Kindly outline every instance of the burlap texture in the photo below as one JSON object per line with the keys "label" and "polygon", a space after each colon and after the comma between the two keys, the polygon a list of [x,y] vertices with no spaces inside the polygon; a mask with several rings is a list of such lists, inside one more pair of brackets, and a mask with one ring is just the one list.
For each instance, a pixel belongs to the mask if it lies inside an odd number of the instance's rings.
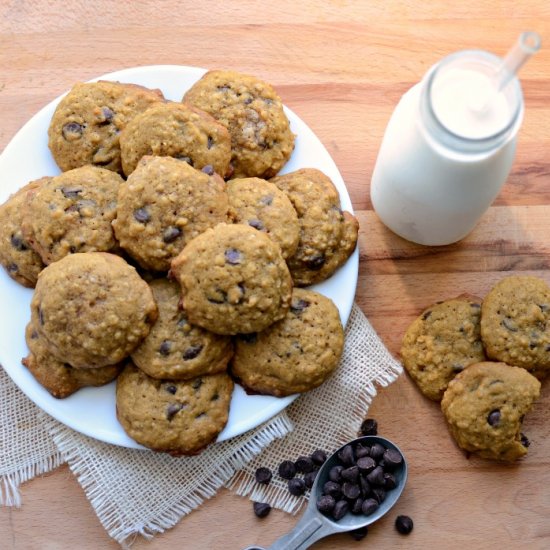
{"label": "burlap texture", "polygon": [[137,535],[150,536],[171,527],[225,484],[239,494],[264,501],[290,512],[296,512],[305,501],[305,497],[296,498],[289,495],[284,483],[275,477],[268,487],[258,486],[254,481],[254,471],[260,464],[275,469],[282,460],[308,454],[319,447],[330,451],[355,435],[376,392],[375,384],[388,385],[401,373],[401,366],[391,356],[359,308],[354,305],[346,330],[346,342],[341,364],[332,378],[319,388],[298,398],[288,409],[263,425],[229,441],[214,445],[197,457],[175,458],[151,452],[118,447],[102,443],[77,433],[37,409],[14,385],[4,371],[0,369],[0,504],[19,505],[18,484],[56,467],[65,459],[83,488],[99,519],[111,537],[122,543]]}

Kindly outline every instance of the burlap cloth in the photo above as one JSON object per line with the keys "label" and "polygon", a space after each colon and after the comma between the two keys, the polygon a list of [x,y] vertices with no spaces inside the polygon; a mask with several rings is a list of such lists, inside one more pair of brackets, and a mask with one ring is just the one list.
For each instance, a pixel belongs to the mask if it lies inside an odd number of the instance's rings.
{"label": "burlap cloth", "polygon": [[285,484],[275,476],[269,486],[258,486],[254,481],[254,471],[261,465],[276,470],[280,461],[308,454],[318,448],[331,451],[349,439],[354,438],[376,392],[375,384],[388,385],[401,373],[401,366],[389,353],[360,309],[354,305],[346,330],[346,343],[340,366],[333,377],[319,388],[300,397],[285,411],[263,425],[241,436],[210,447],[197,457],[176,458],[152,452],[123,448],[103,443],[79,434],[40,411],[12,382],[4,371],[0,368],[0,504],[11,506],[21,505],[18,488],[21,483],[55,468],[66,461],[84,490],[100,521],[111,537],[125,546],[137,534],[149,537],[171,527],[224,485],[241,495],[266,502],[289,512],[297,512],[306,500],[289,495]]}

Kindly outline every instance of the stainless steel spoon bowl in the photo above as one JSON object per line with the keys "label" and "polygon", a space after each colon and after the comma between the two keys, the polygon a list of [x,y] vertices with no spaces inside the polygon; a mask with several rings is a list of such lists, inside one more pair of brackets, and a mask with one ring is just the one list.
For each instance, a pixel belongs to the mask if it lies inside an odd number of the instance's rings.
{"label": "stainless steel spoon bowl", "polygon": [[[298,523],[293,530],[276,541],[268,550],[304,550],[320,539],[332,534],[346,532],[370,525],[379,519],[391,509],[399,498],[404,488],[407,478],[407,465],[405,457],[399,448],[392,442],[384,438],[376,436],[366,436],[348,442],[331,455],[319,470],[314,484],[311,490],[311,496],[306,510]],[[323,487],[328,479],[330,469],[339,463],[338,454],[345,446],[350,444],[354,446],[359,443],[370,445],[377,443],[400,452],[403,458],[403,463],[394,473],[398,485],[392,490],[388,491],[385,499],[374,513],[368,516],[360,515],[355,515],[349,512],[341,519],[337,521],[319,512],[317,508],[317,500],[321,496]],[[266,550],[260,547],[249,546],[244,550]]]}

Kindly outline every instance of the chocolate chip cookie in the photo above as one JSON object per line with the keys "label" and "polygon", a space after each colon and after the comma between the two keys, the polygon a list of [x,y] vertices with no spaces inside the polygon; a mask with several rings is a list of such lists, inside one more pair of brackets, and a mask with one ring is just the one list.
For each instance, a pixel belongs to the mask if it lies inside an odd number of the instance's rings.
{"label": "chocolate chip cookie", "polygon": [[82,369],[76,369],[54,357],[48,350],[38,332],[30,322],[26,329],[26,340],[29,351],[28,357],[22,359],[22,364],[32,373],[35,378],[50,394],[59,399],[67,397],[84,387],[91,386],[95,387],[104,385],[114,380],[122,369],[121,364],[98,368]]}
{"label": "chocolate chip cookie", "polygon": [[170,261],[184,248],[185,244],[207,229],[228,220],[229,203],[223,179],[215,173],[207,173],[194,169],[184,161],[168,157],[145,156],[141,159],[136,169],[119,188],[117,216],[113,223],[115,234],[121,245],[143,268],[160,272],[170,269]]}
{"label": "chocolate chip cookie", "polygon": [[71,254],[49,265],[40,274],[31,303],[31,320],[49,352],[61,361],[77,368],[95,368],[116,364],[129,355],[147,335],[158,314],[151,290],[132,267],[119,257],[112,254],[92,252]]}
{"label": "chocolate chip cookie", "polygon": [[344,334],[338,310],[331,300],[316,292],[305,289],[294,289],[290,308],[285,318],[259,333],[238,336],[235,340],[235,354],[231,362],[231,373],[248,392],[272,395],[279,397],[310,390],[322,384],[336,369],[343,351]]}
{"label": "chocolate chip cookie", "polygon": [[511,461],[526,455],[529,441],[521,432],[523,418],[540,394],[540,382],[524,369],[510,366],[502,363],[481,362],[468,367],[451,381],[442,399],[441,406],[451,432],[458,445],[466,451],[477,453],[480,457],[506,461]]}
{"label": "chocolate chip cookie", "polygon": [[151,282],[150,286],[159,310],[159,316],[150,333],[132,354],[132,359],[137,366],[151,377],[162,379],[189,379],[202,375],[213,374],[225,371],[233,352],[232,343],[229,337],[214,334],[189,323],[179,307],[181,292],[178,284],[166,279],[158,279]]}
{"label": "chocolate chip cookie", "polygon": [[233,178],[256,177],[268,178],[276,175],[290,157],[294,147],[294,135],[291,131],[289,121],[284,112],[281,100],[271,85],[255,77],[231,71],[216,70],[207,73],[186,92],[183,101],[209,113],[226,127],[231,135],[232,145],[232,164],[234,169]]}
{"label": "chocolate chip cookie", "polygon": [[264,232],[280,245],[283,257],[286,258],[292,256],[296,251],[299,240],[299,228],[297,214],[286,194],[279,190],[277,186],[270,182],[259,178],[242,178],[229,181],[227,186],[230,208],[230,217],[238,223],[243,223]]}
{"label": "chocolate chip cookie", "polygon": [[197,454],[215,439],[227,423],[233,384],[229,376],[225,373],[199,377],[188,381],[159,380],[150,377],[132,364],[128,364],[117,380],[116,398],[117,416],[125,431],[137,442],[156,451],[166,452],[175,456]]}
{"label": "chocolate chip cookie", "polygon": [[163,100],[163,94],[158,90],[152,90],[133,84],[124,84],[117,82],[100,81],[92,83],[77,83],[61,101],[55,110],[48,132],[50,150],[58,166],[64,171],[90,164],[103,167],[118,172],[122,171],[120,153],[119,134],[135,116],[153,104]]}
{"label": "chocolate chip cookie", "polygon": [[192,323],[219,334],[249,333],[263,330],[276,321],[283,318],[288,310],[291,297],[292,281],[279,246],[264,233],[244,224],[220,224],[192,240],[172,262],[171,275],[180,283],[183,293],[182,303],[187,319]]}
{"label": "chocolate chip cookie", "polygon": [[28,193],[36,190],[51,178],[46,177],[31,182],[12,195],[4,204],[0,205],[0,263],[6,270],[9,276],[20,284],[30,288],[34,288],[39,273],[44,268],[44,264],[39,254],[34,251],[28,241],[24,238],[22,230],[23,213]]}
{"label": "chocolate chip cookie", "polygon": [[189,105],[172,102],[155,104],[129,122],[125,129],[121,132],[120,139],[122,165],[125,175],[131,174],[142,157],[147,155],[158,156],[168,156],[184,160],[197,169],[201,169],[209,165],[223,177],[229,176],[231,155],[231,138],[226,128],[207,113]]}
{"label": "chocolate chip cookie", "polygon": [[338,192],[331,180],[317,169],[305,168],[270,180],[289,197],[297,213],[300,230],[300,239],[296,253],[291,257],[287,261],[294,283],[299,286],[306,286],[320,282],[330,277],[339,267],[345,263],[355,248],[358,235],[358,222],[350,213],[341,211]]}
{"label": "chocolate chip cookie", "polygon": [[409,327],[404,337],[401,349],[401,355],[404,367],[425,396],[439,402],[450,381],[467,366],[486,360],[480,333],[480,322],[481,300],[461,297],[434,304],[425,310]]}
{"label": "chocolate chip cookie", "polygon": [[115,239],[111,223],[115,216],[118,189],[123,180],[117,173],[101,168],[89,165],[68,171],[58,176],[49,179],[32,192],[27,194],[27,199],[23,212],[22,230],[24,237],[41,257],[45,264],[49,264],[75,252],[107,252],[116,250],[118,245]]}
{"label": "chocolate chip cookie", "polygon": [[550,288],[544,280],[530,276],[512,276],[503,279],[496,284],[484,299],[481,314],[481,335],[489,358],[527,369],[541,379],[550,371]]}

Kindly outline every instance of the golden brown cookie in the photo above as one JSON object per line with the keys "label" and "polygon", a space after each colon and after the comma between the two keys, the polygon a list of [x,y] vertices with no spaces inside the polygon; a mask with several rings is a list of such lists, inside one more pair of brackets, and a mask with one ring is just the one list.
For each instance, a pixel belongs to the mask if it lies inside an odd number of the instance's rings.
{"label": "golden brown cookie", "polygon": [[233,384],[230,377],[225,373],[199,377],[188,381],[159,380],[150,377],[130,363],[126,367],[117,380],[116,398],[117,416],[124,430],[137,442],[156,451],[166,452],[175,456],[197,454],[214,441],[227,423]]}
{"label": "golden brown cookie", "polygon": [[172,262],[171,274],[182,286],[183,297],[182,303],[188,321],[218,334],[234,334],[260,331],[285,316],[291,299],[292,281],[279,246],[264,233],[242,224],[220,224],[192,240]]}
{"label": "golden brown cookie", "polygon": [[111,254],[94,252],[69,255],[45,268],[40,274],[31,303],[31,319],[49,352],[58,359],[76,368],[95,368],[116,364],[129,355],[147,335],[158,314],[150,287],[139,277],[136,270],[119,257]]}
{"label": "golden brown cookie", "polygon": [[489,358],[527,369],[542,379],[550,370],[550,288],[544,280],[530,276],[511,276],[500,280],[487,295],[483,301],[481,316],[481,336]]}
{"label": "golden brown cookie", "polygon": [[24,209],[27,198],[27,193],[35,191],[44,183],[48,181],[50,177],[45,177],[31,182],[12,195],[4,204],[0,205],[0,263],[6,270],[9,276],[20,284],[30,288],[34,288],[39,273],[45,267],[41,258],[32,248],[28,240],[23,237],[22,226]]}
{"label": "golden brown cookie", "polygon": [[425,396],[439,402],[450,381],[467,366],[486,360],[480,333],[480,320],[481,300],[474,300],[461,296],[457,298],[434,304],[425,310],[409,327],[403,339],[401,354],[403,364],[411,377]]}
{"label": "golden brown cookie", "polygon": [[185,244],[209,228],[228,220],[229,205],[224,181],[216,174],[208,174],[193,168],[183,161],[168,157],[156,157],[146,156],[141,159],[136,169],[119,188],[117,216],[113,223],[115,234],[121,245],[143,268],[161,272],[169,269],[171,260],[184,248]]}
{"label": "golden brown cookie", "polygon": [[90,164],[118,172],[122,171],[120,153],[119,134],[136,115],[155,103],[164,100],[161,90],[151,90],[138,85],[104,81],[89,83],[77,83],[61,101],[55,111],[48,131],[50,151],[59,167],[64,171]]}
{"label": "golden brown cookie", "polygon": [[248,392],[273,395],[280,397],[310,390],[320,385],[331,375],[338,365],[343,351],[344,333],[338,310],[331,300],[316,292],[305,289],[294,289],[290,308],[285,318],[259,333],[238,336],[235,340],[235,354],[231,362],[231,373]]}
{"label": "golden brown cookie", "polygon": [[481,362],[470,366],[460,373],[450,382],[441,402],[442,410],[454,438],[459,446],[466,451],[477,453],[480,457],[512,462],[526,454],[529,441],[521,432],[523,418],[540,394],[540,382],[525,370],[502,363]]}
{"label": "golden brown cookie", "polygon": [[98,368],[82,369],[77,369],[55,358],[48,350],[36,329],[29,323],[26,329],[26,340],[29,351],[28,357],[22,359],[22,364],[32,373],[35,378],[50,394],[59,399],[67,397],[84,387],[91,386],[95,387],[104,385],[114,380],[122,369],[121,364]]}
{"label": "golden brown cookie", "polygon": [[148,335],[137,349],[132,354],[132,359],[137,366],[151,377],[163,379],[186,380],[202,375],[214,374],[225,371],[233,352],[232,342],[229,337],[214,334],[189,323],[179,307],[181,292],[179,285],[166,279],[157,279],[149,283],[159,310],[159,316]]}
{"label": "golden brown cookie", "polygon": [[230,180],[227,184],[227,189],[230,207],[230,217],[238,223],[247,224],[256,229],[264,232],[274,240],[281,248],[282,254],[285,259],[293,255],[297,248],[299,240],[299,226],[296,212],[287,196],[272,183],[259,178],[242,178]]}
{"label": "golden brown cookie", "polygon": [[119,175],[109,170],[89,165],[74,169],[50,179],[28,194],[23,214],[22,229],[24,237],[41,257],[46,265],[74,252],[106,252],[115,251],[118,247],[111,225],[116,213],[116,204],[119,186],[123,181]]}
{"label": "golden brown cookie", "polygon": [[287,260],[294,282],[297,286],[306,286],[320,282],[330,277],[339,267],[345,263],[355,248],[358,235],[358,222],[350,213],[341,211],[338,192],[331,180],[319,170],[306,168],[269,180],[288,195],[298,215],[300,230],[300,239],[296,253]]}
{"label": "golden brown cookie", "polygon": [[215,70],[207,73],[185,93],[183,101],[209,113],[228,129],[232,139],[232,162],[234,169],[233,178],[256,177],[268,178],[276,175],[290,157],[294,147],[294,138],[280,98],[271,85],[255,77],[231,71]]}
{"label": "golden brown cookie", "polygon": [[184,160],[199,170],[209,165],[222,177],[230,176],[231,138],[226,128],[207,113],[190,105],[173,102],[155,104],[129,122],[120,135],[120,144],[123,170],[126,175],[131,174],[142,157],[147,155],[172,157]]}

